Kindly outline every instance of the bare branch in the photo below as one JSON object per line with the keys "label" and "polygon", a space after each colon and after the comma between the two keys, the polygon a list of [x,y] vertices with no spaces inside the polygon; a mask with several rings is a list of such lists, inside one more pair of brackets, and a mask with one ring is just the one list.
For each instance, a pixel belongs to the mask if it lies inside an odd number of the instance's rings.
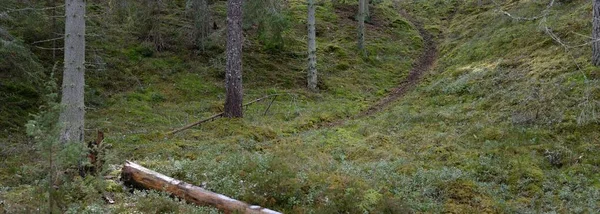
{"label": "bare branch", "polygon": [[[220,112],[222,113],[219,113],[194,123],[192,123],[183,127],[172,131],[166,134],[168,135],[172,135],[177,133],[188,129],[203,123],[214,120],[223,116],[225,112]],[[272,95],[267,95],[263,97],[254,100],[242,105],[242,109],[250,105],[261,101],[271,97],[276,97],[283,94],[270,94]]]}
{"label": "bare branch", "polygon": [[36,41],[32,43],[31,44],[31,45],[47,42],[54,41],[64,39],[64,35],[63,37],[59,37],[51,39]]}
{"label": "bare branch", "polygon": [[33,47],[43,50],[64,50],[64,48],[49,48],[37,46],[33,46]]}
{"label": "bare branch", "polygon": [[64,4],[62,5],[51,7],[38,8],[34,8],[30,7],[26,8],[13,9],[5,8],[6,10],[2,12],[3,14],[8,13],[18,12],[25,11],[33,10],[34,11],[38,11],[51,10],[59,8],[63,8],[65,6]]}
{"label": "bare branch", "polygon": [[555,0],[551,0],[547,6],[545,10],[542,11],[541,15],[532,17],[521,17],[513,15],[510,13],[501,9],[500,4],[499,4],[494,0],[493,1],[493,2],[497,7],[497,11],[515,20],[520,21],[533,21],[547,17],[551,8],[553,7]]}

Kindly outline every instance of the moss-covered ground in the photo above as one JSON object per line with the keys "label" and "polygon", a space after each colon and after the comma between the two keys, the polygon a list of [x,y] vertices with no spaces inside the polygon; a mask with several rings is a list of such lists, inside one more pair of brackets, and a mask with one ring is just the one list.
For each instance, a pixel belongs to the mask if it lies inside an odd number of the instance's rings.
{"label": "moss-covered ground", "polygon": [[[268,51],[250,34],[244,48],[244,80],[246,101],[268,94],[281,94],[266,114],[267,101],[246,108],[244,119],[219,119],[172,136],[163,133],[222,111],[223,97],[224,41],[214,43],[215,56],[153,51],[145,46],[134,43],[135,38],[107,32],[116,43],[102,46],[110,71],[90,73],[87,124],[90,140],[95,129],[103,130],[112,149],[108,164],[116,168],[126,160],[134,160],[151,169],[238,199],[288,213],[532,213],[545,212],[568,213],[594,213],[600,211],[600,137],[598,112],[600,95],[599,70],[589,64],[590,49],[586,46],[565,49],[550,38],[540,26],[546,26],[571,45],[585,43],[591,30],[591,3],[581,0],[559,1],[552,9],[545,25],[537,21],[515,21],[497,12],[498,7],[521,16],[536,16],[546,7],[543,1],[514,1],[497,6],[491,3],[477,6],[477,1],[384,1],[371,9],[374,15],[367,32],[368,56],[362,57],[356,51],[354,5],[335,8],[328,4],[317,6],[319,93],[312,93],[305,89],[305,4],[301,1],[289,1],[292,27],[284,33],[285,51]],[[4,209],[15,212],[31,212],[41,205],[43,197],[35,187],[44,176],[39,159],[31,155],[35,148],[20,145],[26,140],[22,137],[5,142],[0,171],[0,200],[4,201]],[[87,187],[73,195],[73,212],[155,212],[204,213],[217,211],[190,205],[156,192],[127,192],[111,181],[103,184],[102,189],[113,194],[116,204],[108,206]],[[318,124],[352,116],[376,102],[405,77],[422,50],[422,40],[413,25],[397,14],[395,7],[403,8],[423,23],[436,37],[440,53],[436,65],[416,88],[381,112],[368,117],[346,121],[342,126],[322,127]],[[215,16],[222,20],[225,15],[225,2],[220,1],[214,6]],[[79,180],[81,186],[93,181]]]}

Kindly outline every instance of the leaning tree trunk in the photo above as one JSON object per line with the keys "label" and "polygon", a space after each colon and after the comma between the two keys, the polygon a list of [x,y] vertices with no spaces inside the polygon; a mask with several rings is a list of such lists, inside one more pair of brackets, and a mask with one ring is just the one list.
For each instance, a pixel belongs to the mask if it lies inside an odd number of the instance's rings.
{"label": "leaning tree trunk", "polygon": [[592,36],[593,40],[592,47],[592,61],[593,65],[598,66],[600,67],[600,40],[600,27],[600,0],[594,0],[593,7],[593,29]]}
{"label": "leaning tree trunk", "polygon": [[242,105],[243,99],[242,74],[242,47],[243,43],[242,20],[242,8],[243,0],[228,0],[227,23],[228,27],[227,42],[226,78],[226,98],[224,110],[225,116],[230,118],[237,117],[243,117]]}
{"label": "leaning tree trunk", "polygon": [[316,54],[316,40],[315,17],[315,5],[314,0],[308,0],[308,19],[307,17],[308,23],[308,87],[310,90],[317,91],[317,70],[316,65],[317,61]]}
{"label": "leaning tree trunk", "polygon": [[358,48],[361,53],[364,53],[364,47],[365,27],[365,1],[367,0],[359,0],[358,22]]}
{"label": "leaning tree trunk", "polygon": [[77,143],[84,143],[84,116],[85,112],[84,105],[84,99],[85,47],[85,0],[67,0],[65,5],[66,9],[64,55],[64,68],[62,88],[62,94],[61,103],[64,108],[61,112],[59,119],[63,126],[60,136],[60,140],[63,144],[68,142]]}

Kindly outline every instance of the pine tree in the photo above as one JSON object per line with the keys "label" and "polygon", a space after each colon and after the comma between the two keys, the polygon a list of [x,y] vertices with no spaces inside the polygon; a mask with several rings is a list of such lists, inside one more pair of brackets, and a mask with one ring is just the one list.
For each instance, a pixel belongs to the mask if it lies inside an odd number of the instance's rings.
{"label": "pine tree", "polygon": [[64,68],[62,88],[62,95],[61,104],[64,108],[61,112],[59,120],[63,125],[63,129],[60,135],[60,141],[63,143],[78,143],[83,144],[84,140],[84,116],[85,112],[84,105],[84,88],[85,82],[84,78],[85,68],[85,17],[86,5],[85,0],[67,0],[65,5],[66,13],[65,27]]}
{"label": "pine tree", "polygon": [[242,19],[243,12],[242,10],[243,0],[228,0],[227,23],[227,44],[226,53],[227,57],[226,64],[226,75],[225,77],[226,87],[225,116],[230,118],[239,117],[243,117],[243,111],[242,107],[243,97],[242,74],[242,48],[243,42]]}
{"label": "pine tree", "polygon": [[289,20],[286,15],[284,9],[285,1],[281,0],[253,0],[251,1],[246,1],[243,6],[244,10],[243,12],[244,16],[243,25],[244,29],[256,27],[259,39],[266,49],[275,50],[280,50],[284,48],[283,32],[289,27]]}
{"label": "pine tree", "polygon": [[209,4],[208,0],[189,0],[188,3],[190,5],[192,20],[193,18],[193,35],[194,43],[200,50],[205,51],[206,46],[208,41],[208,37],[210,33],[210,13]]}

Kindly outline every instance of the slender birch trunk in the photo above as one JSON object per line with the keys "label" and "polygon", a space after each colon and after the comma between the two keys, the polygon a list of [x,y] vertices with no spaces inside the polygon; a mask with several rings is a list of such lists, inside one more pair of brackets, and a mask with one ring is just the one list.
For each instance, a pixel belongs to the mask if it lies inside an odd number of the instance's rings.
{"label": "slender birch trunk", "polygon": [[315,5],[314,0],[308,0],[308,19],[307,17],[308,25],[308,87],[310,90],[317,91],[317,70],[316,66],[317,62],[316,53],[316,33],[315,24],[316,20],[315,15]]}
{"label": "slender birch trunk", "polygon": [[592,44],[592,62],[594,66],[596,66],[600,67],[600,40],[600,27],[600,0],[594,0],[593,7],[593,28],[592,37],[594,42]]}
{"label": "slender birch trunk", "polygon": [[64,108],[61,112],[59,119],[63,126],[60,136],[61,143],[84,143],[84,116],[85,112],[84,105],[84,88],[85,82],[84,78],[85,68],[85,17],[86,5],[85,0],[67,0],[65,6],[66,7],[64,59],[64,67],[61,104]]}
{"label": "slender birch trunk", "polygon": [[227,23],[228,32],[227,37],[227,46],[226,50],[227,54],[226,67],[226,98],[224,111],[226,117],[233,118],[243,117],[243,111],[242,106],[243,98],[242,75],[242,52],[243,42],[242,19],[242,8],[243,0],[228,0]]}
{"label": "slender birch trunk", "polygon": [[365,1],[367,0],[359,0],[359,4],[358,21],[358,48],[360,52],[364,54],[364,49],[365,25]]}

